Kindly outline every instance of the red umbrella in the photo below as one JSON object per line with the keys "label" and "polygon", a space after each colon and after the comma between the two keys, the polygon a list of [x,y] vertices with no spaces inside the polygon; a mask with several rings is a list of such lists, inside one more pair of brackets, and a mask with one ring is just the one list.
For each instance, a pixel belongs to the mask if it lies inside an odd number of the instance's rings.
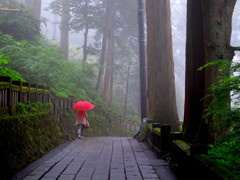
{"label": "red umbrella", "polygon": [[76,103],[71,107],[74,109],[79,111],[84,110],[84,111],[93,109],[94,107],[95,106],[91,103],[87,101],[80,101]]}

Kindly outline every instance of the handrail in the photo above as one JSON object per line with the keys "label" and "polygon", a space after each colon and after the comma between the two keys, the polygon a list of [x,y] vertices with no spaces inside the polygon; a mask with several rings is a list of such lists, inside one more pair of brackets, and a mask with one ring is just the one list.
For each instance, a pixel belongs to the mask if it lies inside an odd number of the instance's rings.
{"label": "handrail", "polygon": [[[34,103],[38,102],[47,103],[51,103],[52,105],[51,111],[52,111],[58,121],[61,121],[61,116],[62,112],[68,108],[71,108],[73,104],[76,100],[72,98],[65,98],[56,96],[55,94],[51,92],[49,87],[47,87],[40,85],[32,84],[28,82],[14,81],[9,77],[5,76],[0,76],[0,115],[4,115],[7,114],[11,115],[15,113],[19,103]],[[111,116],[114,121],[118,123],[119,126],[128,131],[132,131],[138,128],[137,124],[130,121],[124,119],[116,114],[112,113],[104,112],[106,117],[112,119],[107,116]],[[96,113],[98,111],[96,107],[95,109]]]}
{"label": "handrail", "polygon": [[[18,103],[34,103],[38,102],[45,103],[51,103],[53,107],[52,106],[52,111],[56,116],[58,120],[61,120],[61,111],[70,107],[74,100],[72,99],[64,98],[55,96],[50,90],[50,88],[41,85],[31,84],[27,82],[15,81],[11,81],[13,80],[9,77],[5,76],[0,76],[0,115],[7,114],[11,115],[15,113],[17,106],[18,108]],[[59,103],[56,102],[59,101]]]}
{"label": "handrail", "polygon": [[168,124],[163,124],[157,123],[152,120],[148,120],[147,123],[147,132],[146,136],[147,142],[151,145],[152,149],[155,149],[158,153],[159,156],[162,157],[166,155],[170,152],[171,136],[172,132],[171,131],[171,126]]}

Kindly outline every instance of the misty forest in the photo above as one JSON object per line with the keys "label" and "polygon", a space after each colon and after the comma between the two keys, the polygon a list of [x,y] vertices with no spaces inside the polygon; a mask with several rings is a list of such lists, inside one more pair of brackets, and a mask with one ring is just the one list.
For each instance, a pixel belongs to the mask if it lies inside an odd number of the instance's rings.
{"label": "misty forest", "polygon": [[[80,101],[87,101],[93,104],[94,108],[86,109],[90,127],[83,131],[87,141],[95,137],[111,137],[132,138],[137,142],[147,144],[167,166],[176,179],[183,180],[213,179],[220,180],[240,180],[240,35],[240,0],[101,0],[0,0],[0,7],[0,176],[4,179],[10,179],[28,165],[47,154],[53,149],[67,142],[81,142],[76,125],[76,110],[73,105]],[[140,175],[134,179],[168,179],[167,174],[164,178],[156,172],[157,176],[145,176],[139,165]],[[44,179],[48,171],[35,179]],[[123,179],[130,179],[125,169]],[[109,169],[110,174],[107,179],[114,180]],[[78,179],[77,173],[71,179]],[[55,179],[61,179],[59,174]]]}

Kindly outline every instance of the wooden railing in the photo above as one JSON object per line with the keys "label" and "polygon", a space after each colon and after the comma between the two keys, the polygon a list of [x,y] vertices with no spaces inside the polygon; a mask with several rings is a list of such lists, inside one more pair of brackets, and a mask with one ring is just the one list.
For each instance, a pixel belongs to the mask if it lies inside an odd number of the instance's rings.
{"label": "wooden railing", "polygon": [[[176,167],[173,167],[179,176],[183,179],[195,179],[192,177],[199,177],[196,179],[208,179],[225,180],[224,176],[227,172],[222,168],[216,164],[211,163],[211,158],[207,159],[206,158],[202,158],[201,154],[207,154],[207,146],[202,146],[199,144],[195,147],[189,144],[182,140],[182,134],[179,132],[171,132],[171,126],[166,124],[162,124],[156,123],[152,120],[147,120],[147,141],[153,149],[158,152],[159,157],[164,158],[168,156],[171,157],[171,164]],[[240,179],[237,176],[236,179]]]}
{"label": "wooden railing", "polygon": [[19,103],[23,103],[23,104],[40,102],[43,103],[49,103],[52,105],[51,108],[52,111],[59,121],[60,119],[61,121],[61,112],[66,109],[70,107],[74,103],[73,99],[59,97],[54,95],[55,94],[51,93],[49,87],[45,87],[41,85],[31,84],[27,82],[13,81],[10,77],[2,76],[4,77],[0,77],[0,115],[2,115],[7,114],[12,115],[15,113],[20,113],[22,112],[17,112],[17,108],[19,105]]}
{"label": "wooden railing", "polygon": [[171,145],[172,139],[179,135],[181,133],[179,132],[171,132],[171,126],[168,124],[163,124],[157,123],[152,120],[147,120],[147,133],[146,135],[147,141],[153,149],[155,149],[160,157],[163,157],[169,154],[171,150]]}
{"label": "wooden railing", "polygon": [[[62,112],[68,108],[71,108],[76,101],[74,98],[65,98],[56,96],[55,94],[51,92],[49,87],[45,87],[41,85],[31,84],[27,82],[14,81],[9,77],[4,76],[0,78],[0,115],[8,114],[12,115],[16,113],[22,113],[18,111],[19,102],[24,104],[40,102],[43,103],[51,103],[51,110],[57,119],[60,121]],[[121,127],[129,132],[136,131],[139,125],[130,121],[126,120],[119,116],[110,112],[102,114],[98,108],[93,109],[104,117],[111,119],[117,123]]]}
{"label": "wooden railing", "polygon": [[130,133],[129,134],[137,131],[139,127],[139,124],[131,121],[129,120],[127,120],[120,116],[115,113],[113,113],[110,111],[101,111],[100,109],[96,108],[94,108],[94,113],[98,114],[102,117],[107,117],[105,118],[111,121],[113,121],[119,126],[117,127],[121,127],[121,129],[125,129],[125,130]]}
{"label": "wooden railing", "polygon": [[119,126],[123,129],[126,129],[128,133],[129,132],[134,132],[138,130],[139,126],[137,123],[124,119],[122,117],[115,115],[113,115],[115,119],[115,120]]}

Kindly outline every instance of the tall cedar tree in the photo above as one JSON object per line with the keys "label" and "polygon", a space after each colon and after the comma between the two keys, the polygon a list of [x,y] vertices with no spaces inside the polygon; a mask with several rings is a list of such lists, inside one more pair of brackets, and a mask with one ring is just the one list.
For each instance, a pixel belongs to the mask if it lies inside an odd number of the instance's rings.
{"label": "tall cedar tree", "polygon": [[62,7],[61,22],[60,31],[61,29],[60,40],[60,47],[61,51],[63,54],[65,59],[68,59],[69,40],[69,29],[70,13],[70,1],[68,0],[62,0]]}
{"label": "tall cedar tree", "polygon": [[[26,6],[30,9],[30,12],[31,10],[35,18],[38,18],[36,19],[40,20],[41,16],[41,0],[26,0],[25,2]],[[40,31],[40,21],[39,20],[38,28],[39,28],[39,33]]]}
{"label": "tall cedar tree", "polygon": [[[113,88],[109,85],[113,86],[113,83],[111,83],[111,74],[113,70],[112,67],[114,66],[112,65],[114,62],[114,30],[115,29],[111,28],[108,33],[108,45],[106,59],[106,64],[104,80],[103,97],[106,104],[108,107],[110,104],[110,90]],[[113,19],[112,17],[111,19]],[[113,24],[112,22],[111,24]]]}
{"label": "tall cedar tree", "polygon": [[170,124],[173,130],[175,131],[179,130],[178,118],[176,102],[174,72],[174,67],[172,49],[172,44],[170,8],[170,0],[163,0],[159,1],[153,0],[147,0],[146,4],[147,16],[147,42],[148,40],[147,49],[147,59],[148,91],[149,117],[158,122],[162,124]]}
{"label": "tall cedar tree", "polygon": [[212,123],[211,119],[203,119],[204,110],[209,106],[210,98],[201,99],[208,94],[210,86],[217,81],[218,72],[216,67],[207,68],[203,71],[198,71],[197,69],[205,64],[218,59],[225,59],[232,60],[234,54],[233,50],[234,48],[230,46],[230,42],[232,22],[232,16],[236,0],[216,0],[212,1],[206,0],[200,0],[196,1],[192,0],[188,0],[187,9],[187,34],[186,57],[186,69],[185,108],[183,130],[184,139],[188,142],[193,143],[200,143],[207,144],[214,139],[211,133]]}
{"label": "tall cedar tree", "polygon": [[102,46],[100,60],[99,62],[100,66],[98,74],[98,77],[96,86],[96,90],[101,93],[101,92],[103,88],[103,80],[104,70],[106,59],[106,54],[108,46],[107,47],[108,41],[109,36],[108,35],[109,29],[111,29],[111,19],[114,12],[113,13],[114,1],[112,0],[107,0],[105,16],[105,23],[103,35],[102,40]]}
{"label": "tall cedar tree", "polygon": [[83,61],[87,61],[88,54],[92,51],[90,50],[88,44],[89,30],[94,29],[98,29],[103,26],[102,25],[102,7],[101,5],[102,1],[98,0],[73,0],[73,3],[71,9],[71,13],[72,17],[71,18],[70,27],[77,32],[83,31],[84,33],[83,53]]}
{"label": "tall cedar tree", "polygon": [[[86,61],[87,59],[87,52],[88,36],[89,28],[89,24],[90,23],[86,22],[85,27],[84,37],[83,52],[83,61]],[[83,13],[83,18],[87,19],[88,14],[88,10],[89,2],[88,0],[86,1],[85,2],[85,9]]]}
{"label": "tall cedar tree", "polygon": [[129,63],[128,61],[127,74],[126,85],[124,102],[123,113],[123,117],[125,117],[126,119],[127,111],[128,98],[129,90],[129,81],[130,75],[131,63],[132,65],[131,60]]}
{"label": "tall cedar tree", "polygon": [[140,97],[141,115],[141,121],[142,119],[147,117],[147,97],[146,76],[146,60],[145,47],[145,43],[144,24],[144,9],[143,0],[138,0],[138,16],[139,34],[139,61],[140,79]]}

